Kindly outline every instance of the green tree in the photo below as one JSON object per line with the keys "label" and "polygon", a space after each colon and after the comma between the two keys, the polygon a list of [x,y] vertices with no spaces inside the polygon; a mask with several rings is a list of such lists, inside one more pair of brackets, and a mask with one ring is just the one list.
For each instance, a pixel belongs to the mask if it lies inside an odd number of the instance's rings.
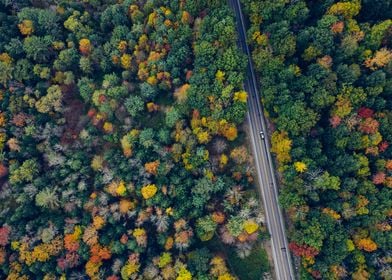
{"label": "green tree", "polygon": [[42,36],[44,37],[31,36],[24,39],[23,48],[26,53],[26,57],[34,60],[35,62],[40,63],[44,63],[48,62],[53,53],[51,49],[51,44],[53,41],[53,37],[49,35]]}
{"label": "green tree", "polygon": [[74,48],[71,48],[60,51],[58,58],[54,61],[54,65],[55,69],[62,71],[71,70],[71,69],[75,69],[78,64],[79,59],[79,55],[77,50]]}
{"label": "green tree", "polygon": [[203,217],[198,219],[196,223],[196,232],[199,238],[203,241],[204,241],[208,240],[212,238],[217,227],[217,225],[212,219],[210,215]]}
{"label": "green tree", "polygon": [[57,38],[61,36],[60,28],[58,22],[60,18],[55,12],[49,9],[29,8],[24,8],[16,15],[21,23],[24,20],[30,20],[33,22],[34,30],[34,35],[41,36],[50,35]]}
{"label": "green tree", "polygon": [[52,189],[48,188],[45,188],[36,195],[35,200],[36,205],[43,208],[54,209],[56,209],[60,204],[60,202],[56,193],[56,188]]}
{"label": "green tree", "polygon": [[327,172],[329,171],[325,171],[322,175],[315,180],[314,184],[316,188],[323,190],[331,189],[332,190],[338,190],[340,187],[340,181],[339,177],[333,176],[332,176]]}
{"label": "green tree", "polygon": [[40,166],[39,165],[35,159],[31,159],[24,161],[21,166],[17,167],[13,165],[11,166],[10,171],[10,177],[9,179],[11,184],[16,184],[24,182],[31,182],[38,173],[39,171]]}
{"label": "green tree", "polygon": [[124,104],[127,110],[132,117],[134,117],[138,116],[138,114],[144,110],[145,110],[144,105],[143,99],[140,96],[136,95],[131,95],[126,99]]}
{"label": "green tree", "polygon": [[5,87],[7,86],[7,82],[11,79],[12,75],[13,68],[12,65],[0,61],[0,83]]}
{"label": "green tree", "polygon": [[175,126],[176,122],[180,119],[181,115],[180,114],[176,108],[172,107],[166,112],[165,121],[166,125],[171,128]]}

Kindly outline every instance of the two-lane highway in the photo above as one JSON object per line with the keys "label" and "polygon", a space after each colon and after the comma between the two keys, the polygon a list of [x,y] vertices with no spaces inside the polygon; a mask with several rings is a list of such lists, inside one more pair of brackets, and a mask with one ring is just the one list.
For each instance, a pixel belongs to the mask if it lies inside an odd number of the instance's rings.
{"label": "two-lane highway", "polygon": [[287,242],[283,217],[282,212],[278,203],[278,193],[272,158],[270,152],[270,146],[262,107],[260,101],[255,75],[251,59],[251,54],[248,47],[246,39],[246,30],[243,16],[239,0],[229,0],[229,4],[234,11],[236,17],[239,45],[248,58],[247,75],[244,85],[245,90],[248,92],[248,109],[247,120],[248,120],[250,136],[259,185],[258,184],[262,198],[265,210],[266,220],[267,226],[271,235],[272,250],[276,279],[281,280],[294,280],[295,278]]}

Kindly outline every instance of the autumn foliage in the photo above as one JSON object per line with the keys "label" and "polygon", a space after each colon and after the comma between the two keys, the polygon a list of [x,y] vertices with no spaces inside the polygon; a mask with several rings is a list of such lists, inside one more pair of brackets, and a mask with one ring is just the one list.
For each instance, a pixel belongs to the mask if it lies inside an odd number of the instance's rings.
{"label": "autumn foliage", "polygon": [[[324,2],[320,5],[309,0],[289,1],[263,1],[251,0],[242,2],[245,13],[249,20],[248,39],[254,68],[259,78],[262,104],[268,118],[268,128],[272,131],[271,150],[276,158],[280,185],[279,203],[288,213],[292,227],[288,232],[291,251],[301,259],[300,279],[387,279],[391,273],[389,265],[382,262],[388,259],[388,238],[386,232],[391,232],[388,226],[392,179],[391,147],[392,119],[390,89],[392,57],[391,32],[392,22],[389,5],[384,1],[357,0]],[[231,242],[225,235],[225,241]]]}
{"label": "autumn foliage", "polygon": [[88,55],[91,51],[91,44],[89,39],[84,38],[79,41],[79,48],[80,52],[84,55]]}
{"label": "autumn foliage", "polygon": [[288,137],[286,132],[280,132],[282,133],[274,132],[272,135],[271,140],[271,144],[272,146],[271,151],[276,154],[277,159],[280,164],[288,163],[291,159],[290,152],[292,144],[292,142]]}
{"label": "autumn foliage", "polygon": [[34,30],[33,22],[30,20],[23,20],[19,25],[18,23],[18,27],[22,35],[26,35],[27,36],[32,34]]}
{"label": "autumn foliage", "polygon": [[[245,144],[246,128],[243,124],[246,115],[248,94],[243,88],[246,70],[245,58],[237,45],[235,21],[227,3],[222,1],[42,1],[0,1],[0,214],[0,279],[111,279],[235,279],[233,268],[226,266],[226,260],[218,257],[219,251],[203,242],[225,239],[235,258],[248,256],[258,248],[266,230],[262,210],[253,188],[253,171],[249,148]],[[260,265],[255,273],[259,279],[269,266],[259,257],[256,262]],[[265,47],[269,39],[266,34],[259,35]]]}
{"label": "autumn foliage", "polygon": [[155,161],[146,163],[145,165],[145,169],[147,173],[149,173],[153,175],[157,175],[159,165],[159,161],[157,160]]}
{"label": "autumn foliage", "polygon": [[369,252],[373,252],[373,251],[377,250],[377,245],[374,241],[369,238],[364,238],[359,240],[358,240],[356,244],[359,249]]}
{"label": "autumn foliage", "polygon": [[310,247],[312,246],[305,245],[301,245],[294,242],[290,242],[289,245],[290,250],[292,251],[294,255],[304,257],[315,257],[319,253],[317,249]]}

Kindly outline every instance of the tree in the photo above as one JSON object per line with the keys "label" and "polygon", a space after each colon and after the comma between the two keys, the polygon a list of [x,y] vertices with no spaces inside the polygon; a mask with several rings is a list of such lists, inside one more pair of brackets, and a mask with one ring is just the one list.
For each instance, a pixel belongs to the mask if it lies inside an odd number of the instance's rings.
{"label": "tree", "polygon": [[202,241],[206,241],[211,239],[212,238],[217,227],[217,224],[213,221],[211,216],[204,216],[206,217],[199,218],[197,221],[196,228],[196,232],[198,236]]}
{"label": "tree", "polygon": [[136,95],[131,95],[126,99],[124,104],[129,114],[133,117],[139,116],[138,115],[139,113],[144,110],[144,102],[142,98],[140,96]]}
{"label": "tree", "polygon": [[322,248],[323,241],[325,237],[325,233],[322,228],[320,224],[317,220],[313,218],[313,219],[303,222],[302,226],[301,231],[296,233],[295,235],[295,239],[301,244],[305,244],[311,247],[312,247],[318,251]]}
{"label": "tree", "polygon": [[83,78],[79,79],[77,84],[79,91],[81,97],[87,102],[91,100],[91,97],[94,91],[95,86],[93,80],[86,77],[81,77]]}
{"label": "tree", "polygon": [[392,62],[392,52],[384,47],[376,52],[373,58],[371,58],[367,59],[364,63],[366,67],[370,68],[371,70],[375,70],[379,68],[385,67],[391,60]]}
{"label": "tree", "polygon": [[314,248],[310,246],[306,245],[300,245],[294,242],[290,242],[289,245],[290,250],[297,256],[306,257],[315,257],[320,252]]}
{"label": "tree", "polygon": [[19,59],[15,66],[13,75],[15,79],[22,82],[23,81],[27,81],[32,79],[33,77],[31,73],[31,68],[32,70],[33,66],[27,59]]}
{"label": "tree", "polygon": [[315,125],[319,118],[318,114],[311,109],[310,108],[306,108],[305,103],[297,102],[286,107],[282,111],[279,120],[278,125],[279,129],[285,131],[289,131],[291,135],[296,135],[308,133],[313,126]]}
{"label": "tree", "polygon": [[9,63],[5,63],[2,61],[0,61],[0,83],[5,87],[6,87],[9,80],[11,79],[12,75],[12,71],[13,69],[11,64]]}
{"label": "tree", "polygon": [[334,190],[338,190],[340,187],[340,181],[339,177],[333,176],[330,175],[328,171],[325,171],[321,176],[316,179],[314,183],[315,187],[324,190],[329,189]]}
{"label": "tree", "polygon": [[132,59],[131,55],[127,54],[123,54],[120,59],[121,65],[124,69],[130,69],[132,65]]}
{"label": "tree", "polygon": [[233,149],[230,153],[230,157],[238,164],[242,164],[246,162],[248,158],[248,154],[247,150],[245,146],[241,146]]}
{"label": "tree", "polygon": [[43,113],[48,113],[53,111],[56,112],[60,112],[62,109],[62,100],[63,96],[61,90],[61,88],[57,85],[53,85],[47,89],[47,94],[40,99],[35,103],[35,106],[38,112]]}
{"label": "tree", "polygon": [[79,61],[79,56],[77,50],[74,48],[71,48],[60,51],[58,58],[54,61],[54,66],[57,70],[64,71],[75,68],[76,64],[77,66]]}
{"label": "tree", "polygon": [[160,164],[159,160],[157,160],[155,161],[146,163],[145,165],[145,169],[147,173],[149,173],[153,175],[157,175],[158,169],[158,168]]}
{"label": "tree", "polygon": [[295,161],[294,166],[297,172],[302,173],[306,171],[307,169],[307,165],[303,162],[296,162]]}
{"label": "tree", "polygon": [[85,38],[84,38],[80,40],[79,41],[79,48],[80,52],[84,55],[88,55],[91,51],[91,43],[89,39]]}
{"label": "tree", "polygon": [[30,182],[33,180],[34,176],[38,174],[39,170],[39,165],[35,159],[31,159],[24,161],[21,166],[17,167],[13,165],[10,166],[10,177],[9,179],[11,184],[15,184],[25,182]]}
{"label": "tree", "polygon": [[364,250],[368,252],[371,252],[377,250],[377,245],[374,241],[369,238],[362,238],[364,239],[360,239],[357,243],[357,247],[360,249]]}
{"label": "tree", "polygon": [[30,35],[34,32],[34,28],[33,23],[31,20],[23,20],[19,25],[18,23],[18,27],[21,33],[21,34],[26,36]]}
{"label": "tree", "polygon": [[115,4],[113,5],[109,5],[102,13],[100,17],[100,26],[103,31],[106,32],[112,31],[114,27],[122,25],[126,25],[130,23],[127,17],[127,10],[126,12],[127,7],[125,5]]}
{"label": "tree", "polygon": [[92,63],[90,59],[86,57],[81,57],[79,61],[79,66],[83,73],[89,74],[91,73],[93,69],[92,67]]}
{"label": "tree", "polygon": [[155,142],[154,139],[154,133],[153,129],[149,128],[148,128],[141,131],[139,137],[139,142],[144,148],[148,148],[153,146]]}
{"label": "tree", "polygon": [[237,138],[238,134],[238,133],[237,129],[235,125],[227,125],[227,126],[223,128],[223,136],[227,138],[227,140],[232,141],[233,141]]}
{"label": "tree", "polygon": [[23,48],[26,53],[26,57],[34,60],[35,62],[40,63],[46,63],[52,55],[52,53],[50,47],[54,38],[49,35],[47,35],[43,37],[32,36],[25,38],[23,44]]}
{"label": "tree", "polygon": [[271,140],[271,144],[272,146],[271,151],[276,154],[277,159],[280,164],[288,163],[291,159],[290,154],[292,143],[292,142],[288,137],[286,132],[279,132],[275,131],[272,135]]}
{"label": "tree", "polygon": [[0,228],[0,245],[4,247],[9,243],[9,238],[11,231],[11,227],[6,225],[1,227]]}
{"label": "tree", "polygon": [[54,209],[58,208],[60,204],[57,194],[56,195],[57,190],[56,188],[52,189],[48,188],[45,188],[36,195],[35,200],[36,205],[43,208]]}
{"label": "tree", "polygon": [[69,16],[64,22],[64,27],[77,35],[77,37],[82,38],[87,35],[91,33],[92,33],[92,28],[88,25],[89,15],[88,13],[84,13],[82,14],[78,11],[73,11],[72,15]]}
{"label": "tree", "polygon": [[[19,21],[21,26],[17,25],[23,35],[29,35],[33,33],[39,36],[47,35],[51,35],[55,37],[60,37],[60,32],[59,23],[58,23],[60,19],[57,13],[49,9],[42,9],[34,7],[27,7],[20,10],[17,14]],[[30,26],[32,29],[31,31],[29,30]],[[22,30],[26,31],[23,34]]]}
{"label": "tree", "polygon": [[174,127],[177,122],[180,118],[181,116],[177,109],[175,107],[171,107],[166,113],[165,121],[166,125],[170,128]]}
{"label": "tree", "polygon": [[360,1],[354,1],[350,2],[339,2],[335,4],[332,5],[327,12],[328,14],[341,15],[346,18],[351,18],[359,14],[361,8]]}
{"label": "tree", "polygon": [[[0,270],[11,279],[89,278],[115,280],[122,279],[260,279],[267,268],[266,259],[256,240],[265,229],[260,223],[263,219],[253,190],[253,171],[242,125],[247,111],[247,95],[243,89],[247,61],[237,46],[234,16],[224,1],[209,0],[191,1],[49,1],[0,1],[0,151],[1,194],[0,199]],[[330,1],[317,5],[302,1],[245,1],[241,4],[250,5],[252,29],[248,33],[254,36],[251,46],[263,90],[262,101],[270,114],[271,130],[279,135],[274,146],[282,155],[282,203],[288,210],[299,237],[293,240],[310,250],[322,242],[324,246],[315,259],[301,259],[313,275],[329,279],[331,265],[340,262],[342,241],[330,232],[361,232],[360,237],[370,236],[381,250],[377,250],[380,255],[387,249],[387,218],[388,187],[373,185],[369,178],[381,171],[386,174],[384,185],[388,184],[390,175],[385,165],[391,152],[385,142],[392,142],[384,133],[389,130],[388,115],[390,76],[388,65],[371,72],[362,63],[373,57],[378,49],[389,46],[388,29],[376,50],[367,43],[373,24],[344,18],[341,14],[322,16],[334,4]],[[210,254],[201,240],[211,239],[215,233],[229,246],[228,257],[235,260],[235,267],[228,267],[212,245]],[[328,120],[340,93],[352,110],[330,129]],[[371,118],[379,122],[378,129],[368,135],[359,130],[363,118],[356,113],[361,106],[374,110]],[[342,180],[340,190],[316,188],[315,183],[324,171]],[[343,259],[350,272],[359,265],[369,265],[372,255],[367,251],[368,258]],[[334,185],[334,178],[327,177],[322,184]],[[369,160],[362,164],[354,153]],[[10,226],[9,234],[1,229]],[[361,253],[357,248],[349,254]],[[333,256],[325,256],[324,252],[332,252]],[[355,219],[355,229],[349,227]],[[345,180],[345,175],[356,180]]]}
{"label": "tree", "polygon": [[377,24],[374,24],[371,29],[369,41],[369,45],[371,45],[372,49],[379,49],[385,36],[387,36],[388,29],[392,26],[392,22],[391,18],[381,22]]}

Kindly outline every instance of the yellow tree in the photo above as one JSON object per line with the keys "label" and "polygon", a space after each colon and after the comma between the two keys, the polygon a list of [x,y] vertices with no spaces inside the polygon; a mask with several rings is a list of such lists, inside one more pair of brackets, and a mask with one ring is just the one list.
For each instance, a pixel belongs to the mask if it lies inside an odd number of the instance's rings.
{"label": "yellow tree", "polygon": [[91,51],[91,44],[89,39],[84,38],[79,41],[79,48],[80,52],[84,55],[88,55]]}
{"label": "yellow tree", "polygon": [[132,62],[132,58],[130,54],[123,54],[120,59],[121,63],[121,66],[125,69],[127,69],[131,68]]}
{"label": "yellow tree", "polygon": [[204,131],[200,129],[195,129],[198,131],[196,135],[199,143],[204,144],[208,143],[211,139],[211,137],[208,132],[209,131]]}
{"label": "yellow tree", "polygon": [[363,238],[359,240],[356,245],[357,245],[358,248],[364,250],[368,252],[372,252],[376,250],[377,250],[377,245],[374,241],[369,238]]}
{"label": "yellow tree", "polygon": [[19,25],[18,23],[18,27],[22,35],[28,36],[32,34],[34,32],[34,28],[33,23],[31,20],[23,20]]}
{"label": "yellow tree", "polygon": [[302,173],[306,171],[307,170],[307,166],[304,162],[298,161],[294,163],[295,170],[300,173]]}
{"label": "yellow tree", "polygon": [[184,24],[189,24],[191,21],[191,15],[188,13],[190,12],[184,11],[183,10],[181,18],[181,22]]}
{"label": "yellow tree", "polygon": [[248,96],[246,92],[244,91],[238,91],[240,92],[236,92],[235,91],[233,100],[235,101],[239,101],[245,103],[247,102],[247,98]]}
{"label": "yellow tree", "polygon": [[127,190],[125,185],[124,181],[121,180],[117,186],[116,190],[116,194],[120,196],[124,196]]}
{"label": "yellow tree", "polygon": [[219,167],[222,168],[227,164],[228,160],[228,156],[224,154],[223,153],[220,157],[219,162]]}
{"label": "yellow tree", "polygon": [[377,51],[373,58],[368,58],[364,63],[364,65],[372,70],[376,70],[379,68],[381,68],[389,64],[392,60],[392,51],[389,50],[385,48],[381,49],[382,50]]}
{"label": "yellow tree", "polygon": [[159,105],[158,105],[153,102],[148,102],[146,105],[148,112],[151,112],[149,113],[156,111],[160,110],[159,109]]}
{"label": "yellow tree", "polygon": [[262,33],[259,31],[257,31],[252,34],[252,40],[256,42],[259,45],[266,45],[268,41],[268,36],[264,34],[260,34]]}
{"label": "yellow tree", "polygon": [[143,187],[142,186],[141,193],[144,199],[146,199],[146,200],[153,197],[156,193],[158,189],[155,184],[150,184]]}
{"label": "yellow tree", "polygon": [[271,141],[271,151],[275,154],[277,159],[280,165],[281,164],[282,165],[291,161],[290,150],[291,152],[292,142],[293,141],[288,138],[287,132],[282,131],[280,132],[276,131],[272,134]]}
{"label": "yellow tree", "polygon": [[182,266],[181,266],[178,272],[178,276],[177,276],[176,280],[192,280],[192,276],[190,272],[188,271],[184,265]]}
{"label": "yellow tree", "polygon": [[149,76],[146,81],[147,81],[148,84],[152,85],[156,85],[158,82],[157,78],[154,76]]}
{"label": "yellow tree", "polygon": [[333,4],[329,9],[327,13],[329,14],[336,15],[341,15],[346,18],[351,18],[359,14],[361,7],[360,1],[358,0],[353,0],[355,1],[340,2]]}
{"label": "yellow tree", "polygon": [[91,163],[91,168],[95,171],[99,171],[103,169],[104,161],[104,160],[103,156],[99,155],[95,155],[92,160]]}
{"label": "yellow tree", "polygon": [[223,136],[227,138],[230,141],[232,141],[236,139],[238,135],[238,133],[237,129],[235,125],[227,125],[223,130]]}
{"label": "yellow tree", "polygon": [[126,41],[123,40],[119,42],[117,49],[122,53],[124,53],[126,50],[128,45]]}
{"label": "yellow tree", "polygon": [[223,71],[219,70],[216,72],[215,78],[217,81],[222,82],[223,82],[223,81],[225,78],[225,73]]}
{"label": "yellow tree", "polygon": [[324,208],[323,207],[322,212],[325,214],[331,217],[336,220],[339,220],[341,217],[341,215],[332,209],[330,208]]}

